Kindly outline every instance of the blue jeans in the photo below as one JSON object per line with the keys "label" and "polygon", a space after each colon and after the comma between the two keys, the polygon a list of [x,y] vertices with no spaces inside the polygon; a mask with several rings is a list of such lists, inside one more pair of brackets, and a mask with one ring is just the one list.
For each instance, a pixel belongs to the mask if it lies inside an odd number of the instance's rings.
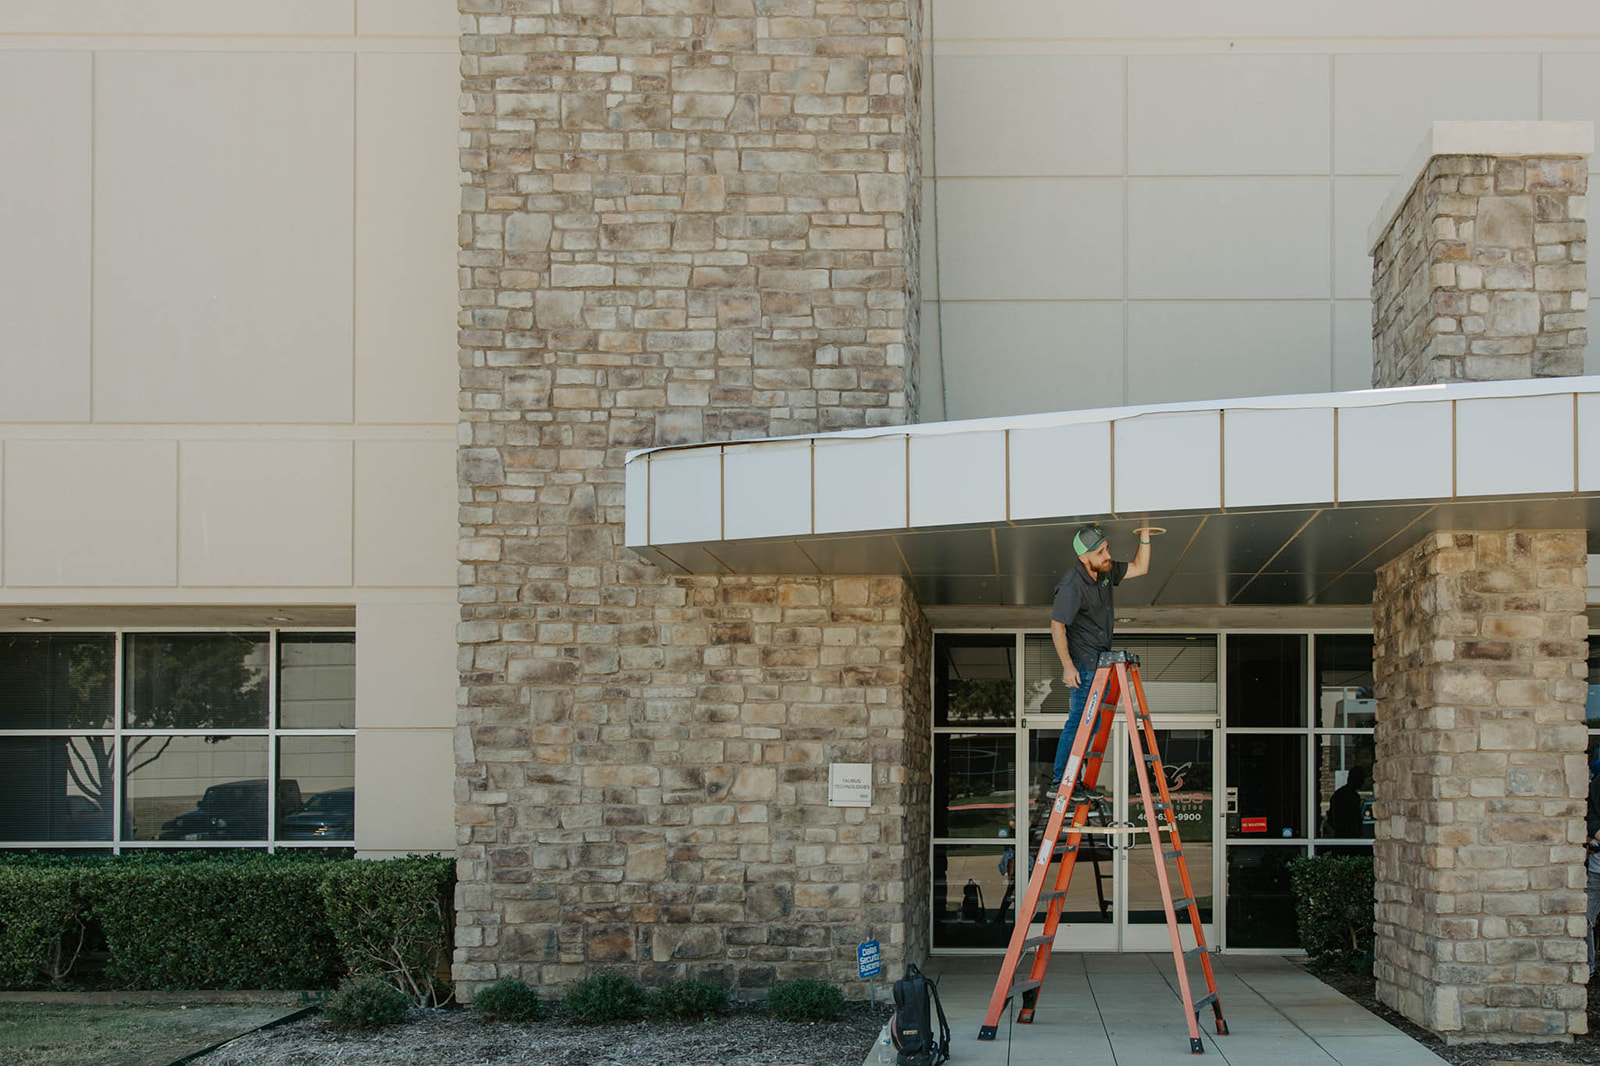
{"label": "blue jeans", "polygon": [[1100,652],[1092,649],[1084,652],[1072,652],[1070,656],[1079,676],[1079,684],[1070,691],[1069,712],[1066,722],[1058,738],[1052,781],[1060,781],[1072,748],[1093,681]]}

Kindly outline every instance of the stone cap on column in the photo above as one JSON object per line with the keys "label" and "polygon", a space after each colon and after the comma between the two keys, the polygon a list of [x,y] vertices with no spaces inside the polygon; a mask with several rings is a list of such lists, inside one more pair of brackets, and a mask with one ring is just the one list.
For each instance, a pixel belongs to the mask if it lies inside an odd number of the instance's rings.
{"label": "stone cap on column", "polygon": [[1594,124],[1587,121],[1438,121],[1433,124],[1412,154],[1367,232],[1367,246],[1370,254],[1382,239],[1431,159],[1437,156],[1544,157],[1588,157],[1594,153]]}

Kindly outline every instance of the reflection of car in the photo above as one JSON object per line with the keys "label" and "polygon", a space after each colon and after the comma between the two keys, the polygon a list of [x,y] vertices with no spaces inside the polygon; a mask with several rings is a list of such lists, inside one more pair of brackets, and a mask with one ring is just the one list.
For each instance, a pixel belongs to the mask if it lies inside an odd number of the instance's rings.
{"label": "reflection of car", "polygon": [[301,810],[280,819],[277,838],[286,840],[301,839],[352,840],[354,823],[354,787],[348,787],[312,794]]}
{"label": "reflection of car", "polygon": [[[179,816],[163,824],[159,836],[160,840],[262,840],[266,838],[267,783],[265,779],[249,779],[213,785],[207,788],[195,810]],[[301,795],[296,781],[280,779],[277,784],[277,807],[280,817],[301,808]]]}

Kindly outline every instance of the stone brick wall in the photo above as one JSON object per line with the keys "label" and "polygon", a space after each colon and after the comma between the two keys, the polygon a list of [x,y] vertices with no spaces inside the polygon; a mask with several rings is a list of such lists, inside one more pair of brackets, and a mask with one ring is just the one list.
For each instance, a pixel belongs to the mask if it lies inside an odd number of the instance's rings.
{"label": "stone brick wall", "polygon": [[1373,252],[1374,387],[1582,374],[1587,334],[1586,217],[1587,160],[1576,158],[1533,158],[1445,155],[1433,157]]}
{"label": "stone brick wall", "polygon": [[1379,999],[1413,1020],[1453,1039],[1549,1039],[1586,1031],[1584,817],[1586,792],[1586,534],[1580,532],[1434,533],[1379,570],[1375,611],[1376,749],[1377,978]]}
{"label": "stone brick wall", "polygon": [[[913,597],[900,581],[667,576],[622,548],[623,458],[633,448],[904,423],[914,412],[919,5],[847,0],[462,0],[462,55],[460,699],[458,753],[458,979],[463,992],[507,974],[548,988],[601,968],[628,968],[652,980],[693,974],[756,990],[777,976],[853,974],[854,944],[870,930],[885,943],[888,964],[925,944],[926,851],[927,635]],[[827,762],[873,761],[880,784],[870,811],[826,806]]]}

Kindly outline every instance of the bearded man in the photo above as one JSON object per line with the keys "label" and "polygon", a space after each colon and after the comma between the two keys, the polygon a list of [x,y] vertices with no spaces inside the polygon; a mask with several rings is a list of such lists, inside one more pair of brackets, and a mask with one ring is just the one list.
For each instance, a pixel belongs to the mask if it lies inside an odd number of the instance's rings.
{"label": "bearded man", "polygon": [[[1140,546],[1132,563],[1112,560],[1104,531],[1097,523],[1084,526],[1074,535],[1073,545],[1078,561],[1062,578],[1054,590],[1051,629],[1053,643],[1062,665],[1062,679],[1070,690],[1070,710],[1059,737],[1049,798],[1057,791],[1074,741],[1101,653],[1110,650],[1114,625],[1114,589],[1123,579],[1140,577],[1149,572],[1151,527],[1137,528]],[[1094,794],[1075,781],[1073,802]]]}

